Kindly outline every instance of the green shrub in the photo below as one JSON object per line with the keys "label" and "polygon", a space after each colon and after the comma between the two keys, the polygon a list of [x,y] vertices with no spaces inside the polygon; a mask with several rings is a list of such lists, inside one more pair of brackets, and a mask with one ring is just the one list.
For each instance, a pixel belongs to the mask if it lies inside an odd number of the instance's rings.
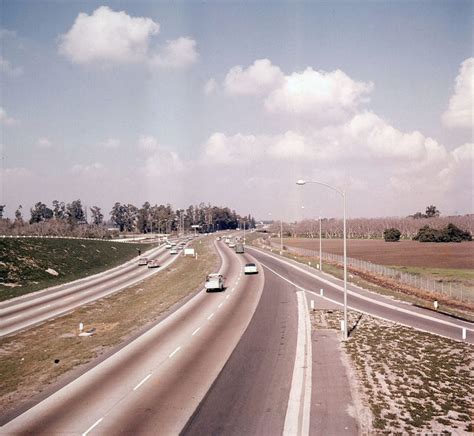
{"label": "green shrub", "polygon": [[400,240],[401,233],[398,229],[394,228],[387,228],[389,229],[385,229],[383,234],[385,242],[396,242]]}

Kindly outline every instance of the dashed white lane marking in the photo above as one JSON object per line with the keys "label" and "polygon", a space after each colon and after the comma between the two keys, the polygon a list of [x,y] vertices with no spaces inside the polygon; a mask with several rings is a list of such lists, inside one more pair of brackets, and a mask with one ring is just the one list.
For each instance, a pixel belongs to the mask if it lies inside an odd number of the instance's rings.
{"label": "dashed white lane marking", "polygon": [[178,346],[169,356],[169,358],[173,357],[181,348],[181,346]]}
{"label": "dashed white lane marking", "polygon": [[224,298],[226,299],[229,299],[230,295],[228,295]]}
{"label": "dashed white lane marking", "polygon": [[214,315],[214,313],[210,314],[207,318],[209,321]]}
{"label": "dashed white lane marking", "polygon": [[148,374],[144,379],[133,388],[134,391],[140,388],[140,386],[142,386],[151,376],[151,374]]}
{"label": "dashed white lane marking", "polygon": [[223,302],[218,305],[218,309],[222,307],[223,306]]}
{"label": "dashed white lane marking", "polygon": [[201,328],[202,327],[199,327],[195,330],[194,331],[192,334],[193,337]]}
{"label": "dashed white lane marking", "polygon": [[87,436],[87,434],[95,428],[103,419],[104,418],[101,418],[95,422],[90,428],[86,430],[87,431],[83,433],[82,436]]}

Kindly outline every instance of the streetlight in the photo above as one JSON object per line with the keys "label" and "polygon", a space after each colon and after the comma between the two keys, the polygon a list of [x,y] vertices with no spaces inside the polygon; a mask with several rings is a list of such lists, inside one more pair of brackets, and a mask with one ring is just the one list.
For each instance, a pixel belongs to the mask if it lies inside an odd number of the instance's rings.
{"label": "streetlight", "polygon": [[344,340],[347,340],[347,255],[346,232],[346,194],[344,190],[340,190],[334,187],[323,182],[316,181],[312,181],[298,180],[296,185],[305,185],[306,183],[310,183],[322,185],[335,191],[341,195],[343,199],[343,230],[344,270],[344,336]]}

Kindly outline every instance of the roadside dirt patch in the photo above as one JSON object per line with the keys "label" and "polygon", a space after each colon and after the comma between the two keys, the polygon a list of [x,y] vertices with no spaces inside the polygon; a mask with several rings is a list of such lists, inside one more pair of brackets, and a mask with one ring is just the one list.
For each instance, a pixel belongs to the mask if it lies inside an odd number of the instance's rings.
{"label": "roadside dirt patch", "polygon": [[[472,407],[474,400],[474,387],[472,383],[474,372],[474,347],[469,344],[422,332],[387,321],[349,311],[349,326],[358,325],[352,332],[348,341],[342,344],[356,377],[352,381],[362,402],[362,410],[368,408],[372,417],[372,424],[364,430],[377,434],[467,434],[473,431],[472,420]],[[337,328],[343,315],[339,309],[312,315],[315,328],[322,325],[320,320],[324,318],[326,326]]]}

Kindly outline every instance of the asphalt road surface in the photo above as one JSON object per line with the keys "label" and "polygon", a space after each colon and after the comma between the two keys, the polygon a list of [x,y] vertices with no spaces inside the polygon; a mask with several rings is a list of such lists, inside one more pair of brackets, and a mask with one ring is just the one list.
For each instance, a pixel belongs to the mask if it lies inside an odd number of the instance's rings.
{"label": "asphalt road surface", "polygon": [[161,267],[149,269],[145,266],[137,266],[137,259],[132,260],[123,265],[96,275],[66,284],[30,294],[0,303],[0,337],[10,335],[66,313],[82,305],[119,291],[131,285],[149,277],[166,268],[176,259],[178,255],[170,255],[168,250],[162,246],[143,253],[150,259],[159,259]]}
{"label": "asphalt road surface", "polygon": [[203,290],[166,319],[112,356],[29,410],[8,423],[0,429],[0,434],[119,434],[178,434],[194,412],[225,364],[248,325],[260,300],[264,281],[263,274],[249,276],[243,275],[243,260],[225,246],[220,249],[223,260],[221,271],[227,278],[225,292],[207,293]]}
{"label": "asphalt road surface", "polygon": [[[216,246],[222,259],[221,273],[225,275],[227,287],[224,292],[207,293],[203,290],[163,321],[98,365],[0,429],[0,434],[141,434],[228,435],[357,434],[357,422],[346,412],[351,401],[349,385],[343,366],[337,364],[338,346],[334,337],[312,334],[308,322],[308,306],[311,299],[321,298],[340,306],[343,296],[340,281],[298,263],[247,247],[245,254],[237,255],[220,241]],[[472,323],[456,320],[349,286],[348,307],[413,327],[459,340],[462,329],[466,329],[468,342],[473,342]],[[258,262],[259,274],[248,276],[243,273],[243,265],[248,261]]]}

